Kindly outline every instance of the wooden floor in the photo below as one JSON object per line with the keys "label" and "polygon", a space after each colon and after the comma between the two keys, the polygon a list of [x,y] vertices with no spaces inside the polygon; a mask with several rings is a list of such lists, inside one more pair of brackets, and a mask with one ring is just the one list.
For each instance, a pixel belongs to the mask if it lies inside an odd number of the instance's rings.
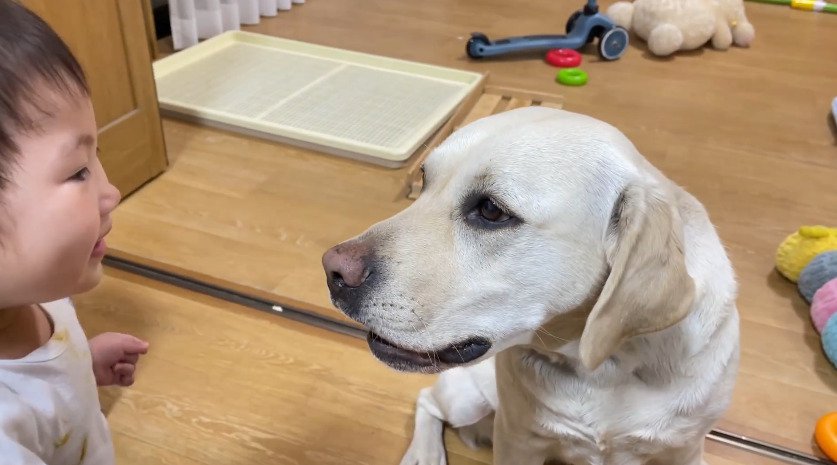
{"label": "wooden floor", "polygon": [[[741,283],[742,365],[734,400],[721,428],[809,453],[816,452],[810,437],[817,418],[837,406],[837,373],[823,356],[804,303],[793,286],[773,271],[773,254],[783,238],[803,224],[837,224],[837,131],[829,118],[830,100],[837,95],[837,58],[826,44],[837,44],[837,16],[747,2],[748,14],[758,33],[752,49],[721,52],[706,50],[663,60],[652,58],[636,43],[619,62],[599,62],[592,51],[584,55],[591,82],[581,88],[562,88],[553,83],[555,70],[534,59],[468,61],[463,54],[467,33],[478,29],[492,36],[556,31],[579,2],[529,1],[524,8],[513,2],[475,2],[375,0],[373,9],[361,0],[312,0],[289,15],[266,21],[248,30],[362,51],[490,73],[491,83],[565,95],[564,108],[600,117],[622,129],[652,162],[705,203],[731,256]],[[319,257],[325,249],[408,206],[405,171],[384,169],[166,119],[164,126],[171,170],[129,198],[118,208],[110,241],[114,255],[129,258],[332,318],[341,318],[329,304]],[[176,416],[181,409],[205,413],[207,408],[182,405],[191,397],[211,396],[206,378],[193,394],[186,389],[168,404],[166,380],[146,399],[148,408]],[[208,376],[187,370],[194,361],[187,353],[215,354],[210,348],[190,348],[200,337],[178,341],[175,327],[171,347],[183,355],[161,363],[159,382],[183,371],[190,377]],[[421,381],[397,376],[390,387],[410,391],[397,400],[400,424],[387,426],[391,434],[403,434],[410,398]],[[196,432],[220,430],[231,437],[241,435],[261,448],[263,429],[244,433],[210,421],[197,420]],[[194,427],[191,411],[155,432],[174,442],[182,429]],[[333,335],[323,339],[312,336],[311,358],[332,352]],[[361,454],[343,431],[328,429],[327,437],[346,441],[346,454]],[[266,414],[245,393],[227,401]],[[241,391],[264,374],[248,371],[234,387]],[[245,364],[218,361],[218,370],[253,370]],[[136,318],[160,319],[138,305]],[[286,395],[300,387],[281,377]],[[362,347],[343,340],[360,357],[366,357]],[[139,399],[126,398],[125,410],[137,407]],[[396,396],[383,387],[375,396]],[[287,410],[298,412],[299,398]],[[278,323],[263,317],[265,328]],[[212,415],[226,415],[227,406]],[[248,350],[265,350],[254,343]]]}
{"label": "wooden floor", "polygon": [[[129,388],[102,388],[103,405],[113,433],[118,463],[125,465],[295,465],[299,464],[396,465],[407,446],[412,429],[413,404],[419,388],[431,384],[433,376],[399,374],[386,368],[372,358],[362,341],[216,300],[110,269],[101,287],[75,299],[80,318],[89,336],[106,330],[134,333],[150,342],[150,352],[140,360],[136,384]],[[752,464],[777,465],[774,461],[709,441],[707,459],[713,465]],[[452,434],[447,435],[450,465],[491,464],[490,450],[470,451]]]}

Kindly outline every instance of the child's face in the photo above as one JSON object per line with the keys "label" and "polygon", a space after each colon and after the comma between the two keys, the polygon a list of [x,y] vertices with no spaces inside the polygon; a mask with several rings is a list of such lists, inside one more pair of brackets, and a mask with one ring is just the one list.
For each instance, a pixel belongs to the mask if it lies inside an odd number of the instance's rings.
{"label": "child's face", "polygon": [[87,291],[94,287],[101,279],[101,261],[105,252],[104,237],[111,228],[110,214],[119,202],[120,196],[116,188],[109,183],[97,155],[97,130],[91,101],[87,96],[55,96],[49,99],[49,117],[39,118],[39,128],[17,135],[14,139],[21,150],[9,176],[11,182],[0,196],[0,308],[16,305],[45,302]]}

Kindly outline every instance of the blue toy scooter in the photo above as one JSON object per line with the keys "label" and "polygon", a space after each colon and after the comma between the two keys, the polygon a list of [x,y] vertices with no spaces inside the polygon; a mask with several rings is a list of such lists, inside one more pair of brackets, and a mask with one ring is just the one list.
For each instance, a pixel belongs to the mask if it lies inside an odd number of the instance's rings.
{"label": "blue toy scooter", "polygon": [[628,32],[623,28],[616,25],[607,17],[599,12],[596,0],[588,0],[583,10],[576,11],[569,19],[566,26],[567,35],[536,35],[513,37],[492,41],[482,33],[473,33],[466,46],[467,55],[473,58],[483,58],[518,52],[555,49],[560,48],[579,49],[596,38],[599,39],[598,48],[600,56],[606,60],[615,60],[621,57],[627,49],[629,38]]}

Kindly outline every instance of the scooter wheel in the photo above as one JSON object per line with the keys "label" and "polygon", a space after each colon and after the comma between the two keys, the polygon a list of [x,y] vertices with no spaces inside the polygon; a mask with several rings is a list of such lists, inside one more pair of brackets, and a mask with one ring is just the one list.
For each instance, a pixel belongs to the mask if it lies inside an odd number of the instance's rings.
{"label": "scooter wheel", "polygon": [[598,47],[600,56],[605,60],[611,61],[620,58],[626,51],[628,46],[629,38],[627,30],[618,26],[616,26],[603,33],[600,37]]}
{"label": "scooter wheel", "polygon": [[484,47],[490,44],[488,37],[483,34],[479,33],[473,33],[471,37],[467,42],[466,47],[466,52],[469,57],[475,59],[484,57],[483,50],[484,52]]}

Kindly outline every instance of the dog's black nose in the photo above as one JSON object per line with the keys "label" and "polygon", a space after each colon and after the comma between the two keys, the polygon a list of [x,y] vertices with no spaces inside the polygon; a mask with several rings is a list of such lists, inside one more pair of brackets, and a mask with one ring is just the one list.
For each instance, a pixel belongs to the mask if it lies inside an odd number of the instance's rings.
{"label": "dog's black nose", "polygon": [[371,252],[369,247],[361,241],[351,241],[336,246],[329,250],[323,255],[322,262],[326,275],[328,288],[334,305],[349,317],[361,322],[363,305],[372,285],[370,278],[373,274]]}
{"label": "dog's black nose", "polygon": [[344,287],[355,288],[360,287],[366,280],[370,274],[370,269],[366,266],[368,252],[362,244],[356,243],[353,244],[349,243],[336,246],[327,251],[323,256],[322,260],[324,269],[326,273],[329,286],[331,289]]}

